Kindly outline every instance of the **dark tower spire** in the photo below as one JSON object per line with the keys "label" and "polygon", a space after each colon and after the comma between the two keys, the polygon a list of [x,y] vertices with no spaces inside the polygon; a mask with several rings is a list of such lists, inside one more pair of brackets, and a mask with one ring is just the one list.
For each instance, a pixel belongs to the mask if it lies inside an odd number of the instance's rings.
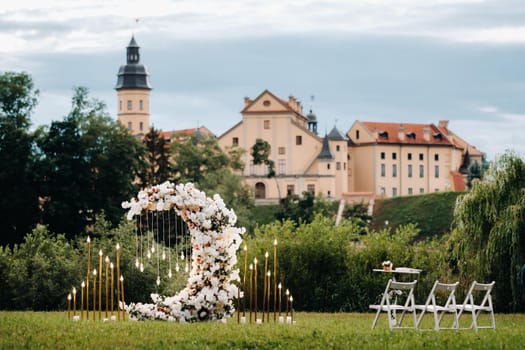
{"label": "dark tower spire", "polygon": [[149,80],[149,75],[145,66],[140,63],[140,48],[136,42],[133,35],[127,48],[127,64],[120,67],[118,74],[117,84],[115,88],[117,91],[123,89],[144,89],[151,90],[151,86]]}

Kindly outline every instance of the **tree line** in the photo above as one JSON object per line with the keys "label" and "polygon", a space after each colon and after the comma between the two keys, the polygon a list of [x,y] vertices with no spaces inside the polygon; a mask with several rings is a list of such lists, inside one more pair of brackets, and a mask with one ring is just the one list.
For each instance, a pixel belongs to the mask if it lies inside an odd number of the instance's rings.
{"label": "tree line", "polygon": [[65,116],[31,131],[31,116],[38,102],[39,91],[35,87],[31,76],[23,72],[5,72],[0,75],[0,180],[0,209],[3,218],[0,222],[0,245],[18,243],[39,224],[45,224],[51,232],[61,233],[70,239],[91,230],[97,215],[103,213],[114,228],[124,216],[120,203],[136,194],[139,188],[169,180],[177,182],[193,182],[204,190],[212,190],[222,195],[228,205],[238,208],[249,208],[253,203],[249,191],[230,170],[242,167],[239,153],[224,154],[219,147],[215,139],[192,135],[185,140],[169,144],[161,135],[159,130],[152,128],[142,140],[132,135],[121,125],[110,117],[103,102],[89,96],[89,90],[84,87],[74,87],[70,112]]}

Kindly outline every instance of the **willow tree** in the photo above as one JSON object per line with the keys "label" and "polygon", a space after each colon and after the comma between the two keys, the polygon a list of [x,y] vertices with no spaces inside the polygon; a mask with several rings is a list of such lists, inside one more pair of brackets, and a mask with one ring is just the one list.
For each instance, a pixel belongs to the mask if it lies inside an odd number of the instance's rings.
{"label": "willow tree", "polygon": [[515,311],[524,309],[525,291],[520,285],[520,270],[525,261],[525,162],[513,152],[507,152],[496,160],[492,167],[485,175],[482,181],[474,180],[471,191],[458,198],[454,214],[455,230],[451,237],[451,248],[453,265],[464,280],[496,281],[496,305],[500,311]]}

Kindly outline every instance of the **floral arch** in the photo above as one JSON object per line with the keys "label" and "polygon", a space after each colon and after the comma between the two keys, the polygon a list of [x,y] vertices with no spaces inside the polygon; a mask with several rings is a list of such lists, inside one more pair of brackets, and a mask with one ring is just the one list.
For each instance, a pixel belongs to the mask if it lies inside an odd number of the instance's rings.
{"label": "floral arch", "polygon": [[160,296],[152,293],[153,304],[135,303],[124,306],[130,318],[137,320],[154,319],[187,322],[222,319],[233,314],[235,310],[233,300],[241,294],[235,282],[239,279],[239,268],[234,268],[237,262],[236,253],[242,241],[245,230],[234,226],[237,218],[233,210],[227,208],[220,196],[216,194],[210,199],[205,193],[197,189],[190,183],[175,186],[170,181],[139,191],[137,197],[122,203],[123,209],[128,209],[127,217],[130,221],[136,216],[148,211],[165,211],[174,210],[187,224],[190,232],[192,249],[191,266],[186,287],[175,296]]}

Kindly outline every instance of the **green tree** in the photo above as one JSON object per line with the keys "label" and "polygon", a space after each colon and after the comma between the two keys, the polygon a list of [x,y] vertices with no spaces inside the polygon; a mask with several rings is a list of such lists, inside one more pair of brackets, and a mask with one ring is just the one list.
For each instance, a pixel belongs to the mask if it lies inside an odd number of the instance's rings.
{"label": "green tree", "polygon": [[455,229],[449,244],[449,259],[452,270],[459,274],[461,279],[469,282],[475,279],[482,281],[496,281],[496,296],[500,310],[505,311],[512,311],[523,310],[523,291],[520,287],[519,275],[521,267],[525,260],[525,164],[523,160],[511,152],[507,152],[497,160],[494,165],[485,175],[483,180],[473,182],[471,191],[459,197],[454,214]]}
{"label": "green tree", "polygon": [[3,218],[0,223],[0,244],[21,242],[25,234],[31,231],[38,219],[38,196],[35,170],[36,164],[32,151],[34,143],[33,135],[29,132],[30,116],[37,102],[38,91],[34,89],[32,77],[25,73],[6,72],[0,75],[0,162],[2,166],[0,170],[0,209]]}
{"label": "green tree", "polygon": [[204,180],[207,175],[215,172],[220,169],[226,168],[229,164],[228,156],[221,150],[215,138],[207,137],[197,134],[193,134],[186,140],[172,142],[171,150],[172,168],[176,182],[191,182],[196,184],[200,184]]}
{"label": "green tree", "polygon": [[44,222],[49,225],[51,231],[65,233],[68,237],[72,237],[85,230],[92,222],[94,215],[104,211],[108,219],[115,225],[120,221],[122,214],[120,203],[136,193],[137,187],[133,183],[143,165],[144,147],[119,124],[110,118],[102,102],[89,98],[87,88],[76,88],[72,101],[72,111],[61,121],[54,121],[49,128],[37,129],[39,152],[42,164],[41,171],[44,182],[42,192],[44,200]]}
{"label": "green tree", "polygon": [[274,161],[270,159],[271,153],[271,148],[270,144],[266,141],[262,139],[258,138],[255,143],[252,147],[251,151],[251,155],[253,159],[253,164],[256,165],[264,164],[268,166],[268,178],[271,178],[275,176],[275,165]]}
{"label": "green tree", "polygon": [[[276,173],[275,172],[275,165],[274,161],[270,159],[271,153],[271,145],[266,141],[262,139],[258,138],[254,144],[251,149],[251,155],[253,159],[253,164],[256,165],[264,164],[268,167],[268,171],[267,178],[275,178]],[[281,198],[280,186],[276,178],[275,181],[278,192],[278,196],[280,200]]]}
{"label": "green tree", "polygon": [[162,136],[159,130],[152,127],[145,137],[143,141],[146,151],[145,156],[146,166],[143,172],[140,173],[141,184],[144,186],[149,186],[161,183],[170,179],[169,150],[166,141]]}

